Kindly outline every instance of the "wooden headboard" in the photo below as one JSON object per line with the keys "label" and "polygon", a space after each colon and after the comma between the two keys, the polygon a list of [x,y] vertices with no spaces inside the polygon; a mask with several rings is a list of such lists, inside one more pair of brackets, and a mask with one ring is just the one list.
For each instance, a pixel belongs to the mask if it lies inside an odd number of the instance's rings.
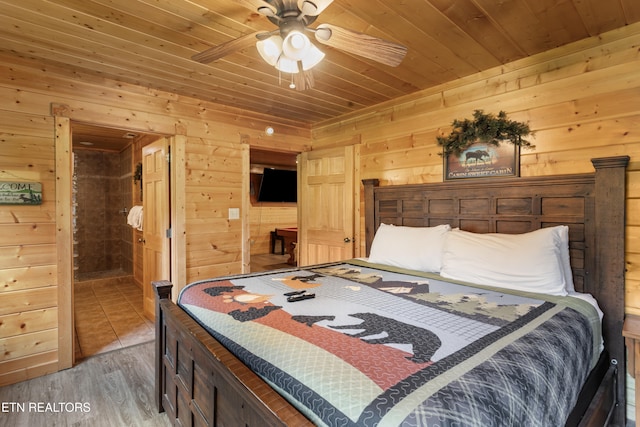
{"label": "wooden headboard", "polygon": [[[628,156],[592,159],[594,173],[522,178],[484,178],[415,185],[378,186],[378,179],[364,180],[366,253],[369,254],[373,237],[380,223],[408,226],[431,226],[446,224],[473,232],[523,233],[555,225],[569,225],[571,263],[576,290],[593,294],[605,314],[603,321],[603,335],[610,357],[624,363],[625,351],[622,330],[624,318],[624,277],[625,185]],[[625,411],[624,367],[618,381],[619,410]]]}

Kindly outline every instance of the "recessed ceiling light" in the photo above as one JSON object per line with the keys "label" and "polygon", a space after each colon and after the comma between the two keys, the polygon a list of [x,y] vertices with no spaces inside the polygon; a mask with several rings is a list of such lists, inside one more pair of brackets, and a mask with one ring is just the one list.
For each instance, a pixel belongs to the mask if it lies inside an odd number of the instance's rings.
{"label": "recessed ceiling light", "polygon": [[85,141],[80,141],[79,144],[86,146],[92,146],[94,145],[93,142]]}
{"label": "recessed ceiling light", "polygon": [[275,132],[274,128],[270,126],[267,126],[265,130],[266,135],[268,136],[272,136]]}
{"label": "recessed ceiling light", "polygon": [[131,139],[135,138],[137,135],[137,134],[132,132],[128,132],[123,135],[124,138]]}

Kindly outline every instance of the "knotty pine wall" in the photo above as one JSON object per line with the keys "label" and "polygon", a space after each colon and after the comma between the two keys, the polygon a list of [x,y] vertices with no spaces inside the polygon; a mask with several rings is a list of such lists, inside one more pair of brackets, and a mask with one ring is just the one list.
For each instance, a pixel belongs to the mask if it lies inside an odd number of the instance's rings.
{"label": "knotty pine wall", "polygon": [[521,176],[530,176],[592,172],[591,158],[618,155],[629,155],[631,159],[628,170],[626,248],[626,309],[628,313],[640,314],[640,23],[465,78],[355,114],[316,125],[312,130],[313,150],[348,144],[360,144],[359,166],[362,179],[379,178],[382,185],[410,183],[439,182],[443,180],[443,161],[436,140],[436,135],[448,133],[453,119],[470,118],[475,108],[494,113],[504,109],[511,119],[528,122],[536,135],[531,140],[537,147],[533,150],[523,150],[521,154]]}
{"label": "knotty pine wall", "polygon": [[[630,155],[627,177],[625,311],[630,314],[640,314],[640,23],[462,79],[355,114],[314,126],[312,133],[314,149],[357,143],[360,149],[359,167],[362,179],[379,178],[382,185],[410,183],[439,182],[443,180],[443,161],[435,136],[448,133],[453,119],[470,118],[475,108],[494,113],[505,110],[511,119],[528,122],[536,134],[531,140],[537,147],[533,150],[523,150],[521,154],[521,176],[532,176],[592,172],[591,158],[618,155]],[[634,380],[627,374],[627,417],[635,419]],[[364,236],[364,219],[360,218],[361,232]]]}
{"label": "knotty pine wall", "polygon": [[[71,366],[71,352],[68,343],[72,342],[70,318],[70,279],[59,282],[60,266],[71,261],[58,258],[58,247],[65,247],[56,236],[68,237],[56,230],[56,218],[68,214],[56,200],[56,183],[70,182],[70,167],[63,162],[56,164],[56,120],[52,115],[52,104],[62,117],[60,128],[64,130],[65,120],[93,123],[97,125],[170,136],[175,135],[175,161],[181,164],[176,192],[176,209],[184,213],[184,222],[176,225],[184,242],[180,252],[180,262],[184,265],[179,286],[198,279],[244,271],[242,253],[249,250],[242,240],[244,221],[227,219],[229,207],[242,207],[244,190],[243,169],[248,170],[248,145],[297,152],[308,150],[310,143],[309,129],[279,118],[253,114],[171,94],[47,67],[40,67],[32,61],[0,54],[0,181],[34,181],[43,183],[43,203],[39,206],[0,206],[0,362],[0,386],[24,380]],[[262,134],[267,124],[277,128],[277,136],[265,139]]]}
{"label": "knotty pine wall", "polygon": [[0,181],[30,181],[42,183],[42,204],[34,206],[0,205],[0,350],[0,385],[14,382],[56,371],[58,339],[57,271],[55,219],[56,215],[54,143],[54,119],[40,114],[3,110],[0,114]]}

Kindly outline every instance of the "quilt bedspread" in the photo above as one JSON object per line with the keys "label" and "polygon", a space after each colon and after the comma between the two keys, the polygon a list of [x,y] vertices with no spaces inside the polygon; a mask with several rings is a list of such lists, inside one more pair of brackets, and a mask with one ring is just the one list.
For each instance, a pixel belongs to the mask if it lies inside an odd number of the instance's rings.
{"label": "quilt bedspread", "polygon": [[[600,323],[595,308],[581,299],[514,292],[448,281],[437,275],[416,273],[353,260],[348,262],[299,269],[230,277],[193,283],[181,292],[177,303],[210,332],[213,336],[290,401],[317,425],[342,426],[562,426],[577,398],[580,388],[598,357],[600,337]],[[315,298],[289,303],[285,294],[302,290],[315,294]]]}

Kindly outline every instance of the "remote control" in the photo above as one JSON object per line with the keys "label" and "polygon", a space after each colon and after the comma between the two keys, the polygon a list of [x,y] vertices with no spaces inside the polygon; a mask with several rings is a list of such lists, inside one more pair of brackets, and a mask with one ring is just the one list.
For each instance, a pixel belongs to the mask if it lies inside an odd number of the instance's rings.
{"label": "remote control", "polygon": [[306,290],[303,290],[299,291],[294,291],[286,293],[284,293],[284,296],[290,297],[291,296],[303,294],[307,291]]}
{"label": "remote control", "polygon": [[307,299],[310,299],[315,298],[315,294],[302,294],[298,295],[294,295],[287,298],[287,301],[290,302],[295,302]]}

